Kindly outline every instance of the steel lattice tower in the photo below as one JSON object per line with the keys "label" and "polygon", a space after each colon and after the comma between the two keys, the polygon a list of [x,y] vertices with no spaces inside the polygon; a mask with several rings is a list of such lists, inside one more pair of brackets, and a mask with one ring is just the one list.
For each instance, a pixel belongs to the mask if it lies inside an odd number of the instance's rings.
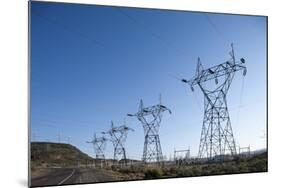
{"label": "steel lattice tower", "polygon": [[144,107],[143,104],[142,100],[140,100],[139,111],[135,114],[128,114],[128,116],[136,116],[138,119],[142,124],[144,130],[145,138],[144,144],[143,155],[142,160],[145,162],[155,162],[160,163],[163,159],[162,150],[161,148],[159,134],[158,134],[163,112],[168,111],[171,115],[171,111],[168,108],[161,104],[161,96],[160,99],[159,104],[149,107]]}
{"label": "steel lattice tower", "polygon": [[94,136],[94,137],[92,141],[88,141],[87,143],[92,143],[93,145],[96,156],[96,159],[100,159],[104,160],[105,159],[104,150],[105,152],[106,143],[107,139],[103,136],[101,137],[97,137],[95,133]]}
{"label": "steel lattice tower", "polygon": [[218,65],[204,70],[199,57],[198,60],[196,74],[192,79],[188,81],[182,78],[182,82],[187,83],[190,85],[192,91],[194,91],[194,86],[198,85],[204,95],[204,116],[199,148],[198,157],[200,158],[215,159],[222,159],[226,154],[235,155],[236,153],[236,146],[231,125],[231,123],[227,105],[227,99],[226,97],[234,76],[237,71],[243,71],[243,76],[245,76],[247,70],[245,65],[245,61],[242,57],[240,61],[236,61],[233,46],[233,44],[231,44],[230,60]]}
{"label": "steel lattice tower", "polygon": [[114,149],[114,160],[117,162],[121,161],[119,160],[124,160],[125,165],[127,160],[126,156],[125,143],[127,137],[128,131],[135,131],[131,128],[127,127],[125,122],[124,120],[124,125],[116,127],[115,128],[112,120],[111,123],[111,128],[106,132],[101,132],[104,134],[108,134],[113,145]]}

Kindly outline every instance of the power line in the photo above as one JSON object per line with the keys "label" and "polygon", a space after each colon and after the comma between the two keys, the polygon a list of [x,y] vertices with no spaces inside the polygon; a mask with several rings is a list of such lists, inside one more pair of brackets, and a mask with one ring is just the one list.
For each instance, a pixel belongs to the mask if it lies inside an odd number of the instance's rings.
{"label": "power line", "polygon": [[240,110],[242,106],[242,100],[244,89],[244,85],[245,79],[246,78],[242,77],[242,82],[240,94],[239,100],[239,104],[237,114],[237,118],[236,123],[238,126],[240,115]]}
{"label": "power line", "polygon": [[59,26],[65,30],[66,30],[72,33],[76,34],[82,38],[86,39],[90,41],[94,44],[100,46],[102,46],[104,49],[106,46],[104,44],[97,40],[92,38],[85,34],[77,30],[75,30],[67,25],[63,24],[59,22],[55,19],[51,19],[48,17],[44,16],[41,14],[34,11],[31,13],[49,22],[50,23],[54,24],[58,26]]}
{"label": "power line", "polygon": [[219,37],[224,43],[228,45],[230,43],[226,38],[222,32],[220,32],[220,31],[216,25],[208,15],[207,13],[204,13],[202,14],[207,21],[212,27]]}
{"label": "power line", "polygon": [[178,48],[173,44],[160,36],[160,35],[156,33],[150,28],[146,25],[139,21],[131,15],[125,11],[121,9],[117,8],[119,9],[115,9],[120,13],[128,18],[133,22],[138,25],[142,27],[142,29],[158,40],[162,42],[166,47],[172,49],[178,53],[180,55],[186,56],[186,52]]}
{"label": "power line", "polygon": [[[199,101],[200,101],[197,96],[193,91],[192,94],[196,100],[195,100],[197,108],[198,108],[201,112],[202,108]],[[189,93],[188,90],[188,88],[187,88],[185,83],[181,82],[182,84],[183,90],[184,88],[185,93]],[[182,81],[182,79],[176,76],[173,76],[173,78],[177,80]]]}

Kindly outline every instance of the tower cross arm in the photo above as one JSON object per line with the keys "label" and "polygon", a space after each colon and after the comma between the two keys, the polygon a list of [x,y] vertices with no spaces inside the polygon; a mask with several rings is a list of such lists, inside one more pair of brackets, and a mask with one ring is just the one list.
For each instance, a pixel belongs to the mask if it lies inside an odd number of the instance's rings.
{"label": "tower cross arm", "polygon": [[131,116],[131,117],[135,116],[139,117],[137,116],[144,116],[152,114],[160,111],[161,112],[167,111],[171,114],[172,113],[170,109],[163,105],[159,104],[154,106],[144,108],[140,111],[134,114],[127,114],[127,116]]}
{"label": "tower cross arm", "polygon": [[159,106],[161,111],[164,111],[162,112],[167,111],[171,114],[172,112],[169,108],[165,106],[160,104]]}
{"label": "tower cross arm", "polygon": [[244,65],[245,61],[242,57],[240,61],[241,62],[235,62],[235,63],[227,61],[227,62],[214,66],[210,68],[199,71],[196,76],[189,80],[182,79],[181,81],[188,84],[192,87],[198,84],[205,82],[209,80],[216,79],[223,76],[239,71],[243,71],[243,74],[245,77],[246,73],[246,66]]}
{"label": "tower cross arm", "polygon": [[90,143],[95,144],[95,143],[107,141],[108,139],[104,137],[100,137],[96,138],[94,140],[90,141],[86,141],[86,143]]}

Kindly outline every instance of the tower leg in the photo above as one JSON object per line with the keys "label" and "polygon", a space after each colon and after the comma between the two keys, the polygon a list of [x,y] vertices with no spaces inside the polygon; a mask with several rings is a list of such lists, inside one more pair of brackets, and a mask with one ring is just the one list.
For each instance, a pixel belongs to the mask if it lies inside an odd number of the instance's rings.
{"label": "tower leg", "polygon": [[199,148],[198,157],[201,158],[206,158],[210,160],[222,160],[226,154],[236,155],[236,146],[231,126],[227,105],[225,98],[225,94],[222,91],[218,92],[205,93],[204,107],[205,105],[204,112],[204,116]]}
{"label": "tower leg", "polygon": [[155,162],[160,163],[163,159],[163,158],[160,141],[159,135],[146,135],[145,138],[143,154],[143,160],[145,163],[148,162]]}

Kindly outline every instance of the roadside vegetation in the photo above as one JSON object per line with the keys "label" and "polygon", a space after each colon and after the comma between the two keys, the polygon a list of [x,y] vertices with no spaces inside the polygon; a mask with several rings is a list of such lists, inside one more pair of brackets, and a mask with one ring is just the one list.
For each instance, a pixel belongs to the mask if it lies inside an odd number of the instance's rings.
{"label": "roadside vegetation", "polygon": [[132,179],[153,179],[175,177],[188,177],[201,176],[212,175],[235,174],[239,173],[262,172],[267,172],[267,153],[264,153],[257,156],[249,158],[236,158],[235,160],[221,163],[196,164],[189,165],[175,166],[176,165],[170,166],[144,166],[144,165],[124,167],[120,168],[115,166],[112,167],[112,170],[124,174],[128,175]]}
{"label": "roadside vegetation", "polygon": [[106,161],[107,165],[98,165],[93,168],[93,163],[101,164],[97,161],[84,153],[72,145],[44,142],[31,143],[31,174],[33,178],[53,173],[59,168],[76,168],[79,166],[80,169],[85,168],[87,172],[92,170],[101,174],[107,174],[113,177],[113,179],[117,181],[132,180],[155,179],[177,177],[188,177],[212,175],[232,174],[256,172],[267,172],[267,152],[262,153],[248,158],[238,157],[231,161],[216,163],[196,163],[185,165],[177,165],[171,162],[165,164],[161,166],[151,165],[145,165],[138,161],[134,161],[135,165],[121,166],[112,165],[114,161],[107,159]]}

